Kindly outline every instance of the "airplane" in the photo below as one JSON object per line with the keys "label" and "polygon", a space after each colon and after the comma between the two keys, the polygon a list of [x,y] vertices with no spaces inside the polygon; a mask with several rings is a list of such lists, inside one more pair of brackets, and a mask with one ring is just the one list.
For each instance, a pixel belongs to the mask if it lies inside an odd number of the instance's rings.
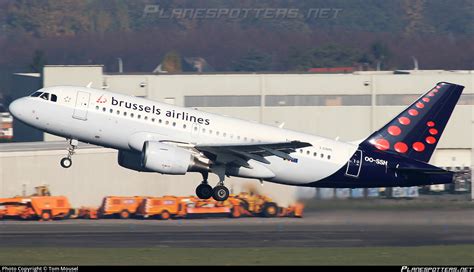
{"label": "airplane", "polygon": [[[189,172],[200,172],[203,179],[196,189],[196,195],[202,199],[213,198],[218,201],[225,201],[229,196],[229,191],[224,184],[225,177],[234,176],[295,186],[336,188],[400,187],[452,183],[454,173],[428,164],[464,87],[453,83],[441,82],[420,97],[384,126],[364,139],[353,142],[345,142],[276,127],[172,105],[136,97],[86,87],[72,86],[58,86],[42,88],[27,97],[19,98],[10,104],[9,110],[16,119],[41,130],[68,139],[67,156],[61,159],[60,165],[66,169],[72,166],[72,158],[79,141],[118,150],[118,164],[128,169],[143,172],[153,172],[172,175],[183,175]],[[209,173],[217,175],[219,181],[213,188],[208,182]]]}

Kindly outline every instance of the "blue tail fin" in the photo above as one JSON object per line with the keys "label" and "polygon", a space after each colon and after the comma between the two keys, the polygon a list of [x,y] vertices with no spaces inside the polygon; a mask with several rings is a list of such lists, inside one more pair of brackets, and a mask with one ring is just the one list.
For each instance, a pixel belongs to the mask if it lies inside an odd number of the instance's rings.
{"label": "blue tail fin", "polygon": [[370,135],[366,140],[360,144],[366,148],[372,148],[425,162],[429,161],[444,130],[454,108],[465,86],[442,82],[420,97],[401,113],[379,130]]}

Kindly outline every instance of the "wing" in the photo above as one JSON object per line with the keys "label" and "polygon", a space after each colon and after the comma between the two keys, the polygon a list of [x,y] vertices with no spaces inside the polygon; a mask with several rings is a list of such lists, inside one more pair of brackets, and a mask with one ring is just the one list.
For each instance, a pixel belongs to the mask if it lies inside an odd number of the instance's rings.
{"label": "wing", "polygon": [[208,158],[217,163],[228,164],[234,164],[238,166],[242,166],[247,168],[251,168],[247,161],[251,159],[261,162],[265,164],[271,164],[265,157],[270,156],[276,156],[288,160],[296,160],[288,154],[296,151],[296,149],[311,146],[309,143],[297,141],[289,141],[291,142],[267,143],[243,145],[241,144],[229,145],[196,145],[194,148],[205,154]]}

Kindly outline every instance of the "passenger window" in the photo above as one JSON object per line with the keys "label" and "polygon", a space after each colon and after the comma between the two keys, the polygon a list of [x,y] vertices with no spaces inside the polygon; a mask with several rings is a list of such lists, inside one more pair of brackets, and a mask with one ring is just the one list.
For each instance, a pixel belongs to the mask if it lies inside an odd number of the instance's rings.
{"label": "passenger window", "polygon": [[44,93],[39,97],[46,100],[49,100],[49,93]]}
{"label": "passenger window", "polygon": [[55,94],[51,94],[51,101],[53,102],[57,102],[57,96]]}
{"label": "passenger window", "polygon": [[324,154],[321,153],[320,156],[322,159],[324,156]]}
{"label": "passenger window", "polygon": [[327,157],[329,161],[331,158],[331,156],[329,155]]}
{"label": "passenger window", "polygon": [[317,153],[315,152],[314,151],[313,156],[317,156]]}
{"label": "passenger window", "polygon": [[308,156],[309,154],[310,156],[310,151],[309,150],[306,152]]}

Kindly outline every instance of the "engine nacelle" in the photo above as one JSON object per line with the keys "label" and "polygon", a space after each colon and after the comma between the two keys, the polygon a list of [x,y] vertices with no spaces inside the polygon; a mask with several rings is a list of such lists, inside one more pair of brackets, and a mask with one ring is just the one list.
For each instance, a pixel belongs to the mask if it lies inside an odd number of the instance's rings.
{"label": "engine nacelle", "polygon": [[181,175],[185,174],[189,170],[193,167],[194,163],[193,157],[191,153],[185,149],[162,143],[158,142],[154,142],[146,141],[143,146],[141,164],[145,169],[164,174]]}
{"label": "engine nacelle", "polygon": [[118,164],[123,167],[129,169],[141,172],[155,172],[147,169],[142,166],[142,154],[139,152],[133,152],[129,151],[119,150],[118,155]]}

